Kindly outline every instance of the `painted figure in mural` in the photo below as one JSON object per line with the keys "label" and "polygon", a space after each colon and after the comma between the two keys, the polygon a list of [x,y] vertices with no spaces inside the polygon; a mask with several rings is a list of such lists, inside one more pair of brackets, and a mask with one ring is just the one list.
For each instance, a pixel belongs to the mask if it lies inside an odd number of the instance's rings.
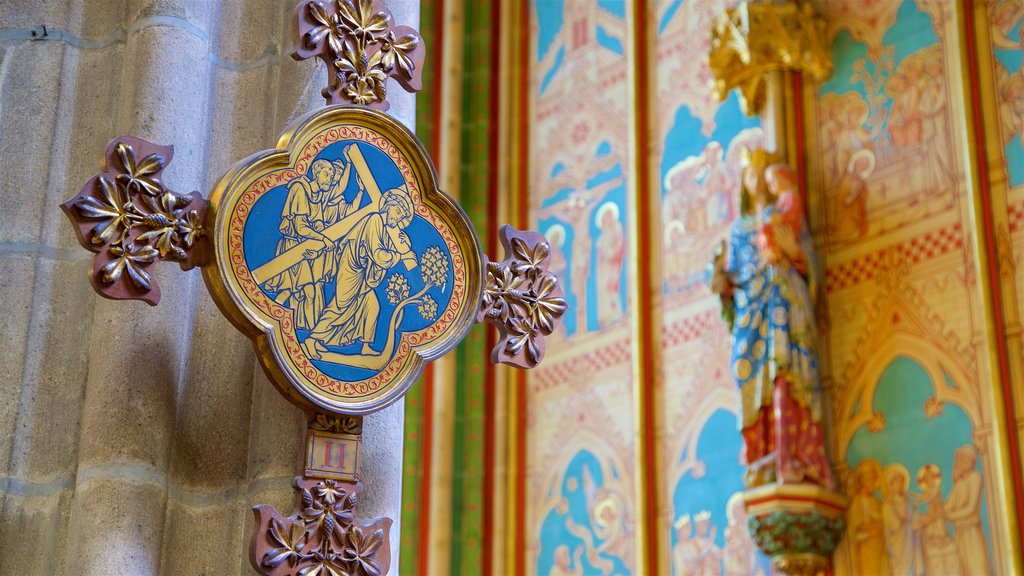
{"label": "painted figure in mural", "polygon": [[587,232],[594,205],[598,202],[611,190],[622,185],[624,179],[620,177],[590,188],[572,191],[565,200],[542,208],[539,215],[540,219],[555,217],[567,223],[573,232],[571,268],[571,290],[576,299],[576,312],[577,316],[576,327],[577,334],[587,332],[587,314],[589,299],[587,288],[587,280],[590,274],[591,258],[582,255],[591,255],[590,236]]}
{"label": "painted figure in mural", "polygon": [[613,202],[606,202],[597,211],[595,221],[599,228],[599,234],[596,241],[597,264],[598,314],[599,323],[604,328],[620,321],[622,317],[621,294],[621,276],[625,253],[625,236],[619,216],[619,206]]}
{"label": "painted figure in mural", "polygon": [[868,192],[867,179],[874,170],[876,160],[873,151],[865,148],[854,153],[851,157],[834,199],[833,236],[838,240],[846,240],[862,238],[866,235],[868,230],[867,209]]}
{"label": "painted figure in mural", "polygon": [[677,289],[685,285],[687,271],[685,252],[682,248],[686,234],[683,224],[677,220],[673,220],[666,225],[663,235],[663,272],[666,282],[670,288]]}
{"label": "painted figure in mural", "polygon": [[[613,557],[617,557],[631,563],[634,549],[633,536],[629,527],[632,522],[626,517],[627,501],[623,494],[616,489],[608,487],[603,487],[597,492],[596,503],[592,509],[592,524],[594,532],[601,543],[599,547],[599,551]],[[614,568],[613,563],[603,559],[594,566],[606,566],[605,573],[610,573]]]}
{"label": "painted figure in mural", "polygon": [[859,94],[851,92],[843,97],[841,106],[842,120],[833,127],[834,132],[826,137],[834,139],[834,159],[832,163],[833,171],[830,175],[832,183],[838,184],[853,154],[859,150],[872,148],[873,133],[865,127],[869,113],[868,105]]}
{"label": "painted figure in mural", "polygon": [[369,347],[375,338],[381,307],[374,289],[381,284],[388,270],[403,262],[409,271],[419,265],[404,230],[412,221],[415,207],[404,185],[381,194],[377,211],[364,216],[345,237],[339,240],[335,276],[338,281],[333,301],[323,311],[309,337],[303,344],[311,358],[319,358],[327,351],[326,346],[345,346],[355,342],[362,342],[362,355],[371,356],[378,353]]}
{"label": "painted figure in mural", "polygon": [[277,245],[276,254],[280,255],[306,240],[318,240],[322,243],[318,249],[307,251],[303,260],[266,282],[264,288],[276,294],[275,301],[294,310],[296,328],[307,331],[313,327],[324,307],[324,283],[330,279],[334,264],[334,242],[324,236],[322,231],[344,217],[350,205],[345,202],[344,194],[349,182],[350,166],[347,162],[318,159],[313,162],[310,170],[312,178],[300,175],[288,183],[288,195],[282,211],[279,229],[282,236]]}
{"label": "painted figure in mural", "polygon": [[672,567],[674,576],[685,576],[697,574],[694,566],[697,555],[695,544],[692,539],[692,527],[690,515],[683,515],[674,524],[677,536],[677,541],[674,545],[672,551]]}
{"label": "painted figure in mural", "polygon": [[723,149],[720,143],[712,141],[707,144],[702,154],[704,163],[703,178],[703,188],[706,190],[708,221],[714,224],[730,222],[735,218],[735,211],[733,207],[732,192],[735,187],[734,179],[723,160]]}
{"label": "painted figure in mural", "polygon": [[924,145],[925,160],[922,168],[925,178],[925,190],[929,192],[937,192],[953,184],[953,175],[947,155],[951,153],[946,126],[946,113],[947,101],[945,89],[946,83],[941,51],[934,51],[933,57],[923,64],[923,72],[918,79],[920,98],[919,107],[922,118],[922,138]]}
{"label": "painted figure in mural", "polygon": [[584,573],[581,563],[581,559],[583,551],[583,547],[576,547],[575,554],[574,563],[571,563],[573,559],[570,556],[569,546],[562,544],[555,551],[555,561],[549,572],[549,576],[580,576]]}
{"label": "painted figure in mural", "polygon": [[691,561],[694,569],[694,573],[702,576],[717,575],[721,573],[721,553],[715,542],[718,527],[711,525],[709,511],[702,511],[694,517],[695,532],[692,540],[696,556]]}
{"label": "painted figure in mural", "polygon": [[[831,487],[831,475],[825,455],[818,381],[814,318],[817,272],[812,242],[803,219],[796,232],[791,225],[794,214],[787,214],[776,205],[777,194],[798,194],[792,169],[784,165],[768,166],[768,154],[761,149],[748,154],[748,162],[741,179],[741,215],[732,225],[728,244],[721,246],[711,265],[711,289],[721,296],[723,312],[732,333],[731,369],[741,391],[741,425],[748,467],[746,481],[750,487],[772,482],[794,483],[807,482]],[[757,237],[768,224],[772,241],[759,247]],[[765,176],[766,170],[771,176],[771,186]]]}
{"label": "painted figure in mural", "polygon": [[886,552],[886,533],[881,502],[876,494],[882,477],[882,469],[878,460],[866,459],[857,465],[851,476],[851,499],[848,511],[849,535],[852,543],[855,574],[867,574],[884,575],[888,573],[888,564]]}
{"label": "painted figure in mural", "polygon": [[705,207],[704,190],[702,185],[698,181],[704,167],[703,159],[698,156],[691,156],[673,166],[666,174],[664,180],[665,193],[662,204],[663,225],[667,225],[670,221],[683,223],[687,234],[694,234],[704,232],[707,228],[707,212]]}
{"label": "painted figure in mural", "polygon": [[920,97],[915,81],[907,75],[911,71],[899,70],[891,75],[886,82],[886,93],[893,101],[888,126],[888,130],[894,147],[898,150],[920,144],[922,137],[922,122],[919,110],[919,103]]}
{"label": "painted figure in mural", "polygon": [[727,511],[728,523],[724,532],[725,545],[722,550],[723,576],[763,576],[764,571],[757,561],[755,545],[747,527],[747,513],[741,493],[736,493],[730,499],[727,505]]}
{"label": "painted figure in mural", "polygon": [[[554,224],[548,228],[544,234],[548,241],[550,246],[550,257],[548,269],[557,278],[560,285],[567,286],[568,260],[565,254],[566,230],[561,224]],[[566,334],[564,325],[560,323],[549,337],[557,339],[564,339]],[[552,339],[551,344],[555,343]]]}
{"label": "painted figure in mural", "polygon": [[925,508],[915,516],[914,528],[920,532],[921,549],[926,574],[960,575],[959,559],[956,548],[949,534],[941,493],[941,471],[935,464],[927,464],[919,469],[917,476],[918,487],[923,491],[916,499],[916,504]]}
{"label": "painted figure in mural", "polygon": [[[1006,124],[1004,130],[1007,137],[1011,139],[1016,138],[1020,148],[1024,148],[1024,68],[1009,77],[1002,89],[1001,106],[1001,116]],[[1020,28],[1024,32],[1024,24]]]}
{"label": "painted figure in mural", "polygon": [[953,526],[955,541],[957,546],[961,571],[964,575],[979,574],[991,574],[992,570],[987,551],[987,544],[981,522],[981,495],[983,487],[981,474],[977,469],[978,450],[973,445],[966,445],[957,449],[954,456],[953,485],[945,504],[945,517]]}
{"label": "painted figure in mural", "polygon": [[884,535],[890,572],[894,576],[918,576],[923,574],[923,563],[919,555],[915,541],[916,537],[912,523],[913,507],[907,494],[910,484],[910,478],[906,467],[898,463],[894,463],[885,468],[884,477],[881,487],[885,498],[882,508],[882,518],[885,528]]}

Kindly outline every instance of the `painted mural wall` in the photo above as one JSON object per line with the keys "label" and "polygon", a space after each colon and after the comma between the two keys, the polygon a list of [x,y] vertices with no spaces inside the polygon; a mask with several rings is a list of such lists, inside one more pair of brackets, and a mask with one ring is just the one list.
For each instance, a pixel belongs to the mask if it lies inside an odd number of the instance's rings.
{"label": "painted mural wall", "polygon": [[825,260],[828,307],[827,344],[830,372],[825,386],[832,405],[831,450],[839,482],[851,498],[846,536],[836,556],[836,574],[984,574],[1005,572],[1008,551],[997,549],[998,516],[991,511],[999,474],[994,468],[993,397],[984,337],[987,324],[978,278],[970,180],[966,168],[968,134],[962,85],[965,73],[955,3],[939,0],[864,1],[830,0],[820,4],[831,24],[834,76],[818,88],[810,107],[814,144],[810,159],[812,227]]}
{"label": "painted mural wall", "polygon": [[739,493],[743,488],[743,443],[738,431],[739,397],[729,367],[729,332],[720,315],[718,298],[709,292],[704,276],[714,248],[727,238],[731,221],[739,214],[738,191],[742,150],[761,147],[763,138],[759,119],[743,116],[735,94],[718,106],[707,87],[711,76],[707,60],[712,24],[730,3],[672,1],[656,2],[655,70],[657,143],[652,150],[652,164],[658,168],[662,233],[662,377],[664,385],[661,421],[664,503],[659,523],[668,534],[672,574],[763,574],[771,572],[767,559],[758,553],[746,527],[746,513]]}
{"label": "painted mural wall", "polygon": [[[822,0],[816,3],[829,20],[835,71],[831,79],[806,94],[809,219],[825,272],[827,313],[821,319],[824,388],[828,406],[830,457],[839,487],[851,497],[847,534],[836,556],[836,574],[965,574],[1006,572],[1009,558],[996,490],[1003,473],[996,462],[993,411],[998,408],[989,371],[984,298],[979,280],[964,94],[963,31],[955,3],[948,0]],[[636,572],[636,489],[630,312],[627,274],[643,272],[628,261],[627,223],[636,200],[628,188],[634,93],[630,83],[626,4],[602,0],[535,0],[531,1],[530,148],[531,219],[553,244],[553,263],[573,310],[553,337],[545,363],[527,377],[526,568],[538,574],[623,574]],[[710,24],[732,1],[659,0],[654,2],[650,162],[658,177],[661,252],[659,442],[661,469],[658,520],[667,544],[662,564],[677,574],[771,574],[771,568],[749,538],[742,500],[744,457],[737,424],[738,396],[729,367],[729,334],[705,282],[707,263],[737,214],[741,151],[763,144],[761,123],[741,114],[735,95],[719,106],[710,96],[707,58]],[[988,123],[999,131],[1005,199],[1008,211],[1002,236],[1018,303],[1024,300],[1024,152],[1024,7],[1019,0],[991,0],[988,5],[996,114]]]}
{"label": "painted mural wall", "polygon": [[548,353],[542,366],[530,373],[527,385],[527,569],[540,574],[586,573],[629,574],[635,569],[635,521],[631,362],[626,257],[627,183],[630,104],[625,33],[626,6],[622,1],[535,0],[531,12],[533,55],[531,79],[530,144],[531,219],[548,238],[552,247],[552,266],[572,307],[563,324],[548,340]]}

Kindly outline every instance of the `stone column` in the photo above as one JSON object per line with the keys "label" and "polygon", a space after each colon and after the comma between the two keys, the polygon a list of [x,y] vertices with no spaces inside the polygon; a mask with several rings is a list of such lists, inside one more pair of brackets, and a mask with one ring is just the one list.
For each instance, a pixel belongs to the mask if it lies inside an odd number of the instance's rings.
{"label": "stone column", "polygon": [[[169,487],[168,472],[176,428],[177,409],[186,380],[191,353],[192,325],[198,276],[159,270],[163,299],[155,309],[140,303],[97,300],[93,316],[86,389],[81,421],[80,446],[69,532],[69,549],[65,564],[67,573],[80,575],[155,574],[159,568]],[[171,188],[185,193],[203,180],[208,150],[210,72],[208,62],[210,27],[215,5],[199,0],[133,0],[128,3],[123,53],[116,69],[120,68],[120,91],[115,96],[114,134],[133,134],[157,143],[174,143],[176,154],[163,180]],[[85,20],[95,16],[89,9],[102,11],[99,0],[86,7]]]}
{"label": "stone column", "polygon": [[[301,411],[282,398],[257,366],[249,342],[221,317],[196,272],[181,274],[172,263],[154,268],[164,296],[156,309],[137,302],[111,302],[94,295],[85,277],[92,256],[81,249],[58,206],[96,172],[108,139],[124,132],[175,147],[175,156],[163,179],[175,191],[204,193],[235,160],[274,144],[288,117],[322,106],[323,68],[289,59],[295,0],[274,0],[256,7],[244,0],[11,0],[0,4],[0,214],[0,299],[6,304],[0,352],[0,541],[10,553],[0,554],[0,574],[49,575],[252,573],[247,560],[251,505],[264,502],[286,511],[296,506],[290,480],[299,471],[305,422]],[[401,404],[366,419],[363,513],[395,518],[393,571],[397,571],[403,410]],[[413,126],[414,98],[392,84],[393,115]],[[418,22],[418,2],[390,2],[396,20],[415,26]]]}

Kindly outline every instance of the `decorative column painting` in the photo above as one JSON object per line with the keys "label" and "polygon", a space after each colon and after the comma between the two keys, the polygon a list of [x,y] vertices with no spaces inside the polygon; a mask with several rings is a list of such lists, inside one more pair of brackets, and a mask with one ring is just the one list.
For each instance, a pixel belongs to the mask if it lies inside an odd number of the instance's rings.
{"label": "decorative column painting", "polygon": [[829,23],[835,69],[831,79],[820,86],[807,111],[811,118],[810,197],[814,234],[825,258],[830,369],[822,373],[832,409],[831,450],[839,482],[851,498],[846,535],[835,557],[836,574],[898,573],[959,574],[1006,573],[1010,555],[993,536],[999,525],[991,510],[999,477],[993,427],[993,401],[983,295],[977,277],[977,251],[970,182],[966,166],[969,136],[962,87],[966,74],[956,3],[939,0],[864,2],[829,0],[820,4]]}
{"label": "decorative column painting", "polygon": [[747,515],[740,493],[744,488],[743,442],[739,432],[739,394],[730,370],[730,338],[727,326],[719,317],[719,301],[708,289],[705,278],[708,262],[717,245],[727,238],[730,224],[739,214],[738,193],[743,151],[763,147],[763,135],[759,118],[743,115],[736,92],[719,106],[708,88],[711,77],[707,59],[713,24],[729,3],[673,1],[656,2],[656,138],[651,163],[659,168],[662,236],[662,331],[663,427],[660,432],[666,505],[660,508],[659,526],[668,531],[672,574],[766,574],[771,572],[770,561],[758,551],[747,529]]}
{"label": "decorative column painting", "polygon": [[[1000,0],[987,3],[991,54],[989,62],[980,64],[991,68],[996,109],[997,128],[993,131],[999,145],[989,148],[989,158],[1002,156],[995,163],[993,176],[994,188],[1005,190],[1005,221],[996,224],[997,246],[1002,274],[1009,278],[1012,289],[1002,292],[1009,313],[1016,316],[1017,337],[1009,344],[1017,350],[1019,364],[1024,364],[1024,348],[1021,344],[1019,309],[1024,300],[1024,184],[1024,3],[1016,0]],[[1024,432],[1024,423],[1018,428]],[[1018,397],[1018,407],[1022,400]]]}
{"label": "decorative column painting", "polygon": [[531,6],[530,127],[531,219],[551,242],[552,264],[571,306],[563,327],[547,338],[549,350],[544,366],[532,371],[527,382],[526,570],[538,573],[632,573],[635,569],[634,454],[629,316],[631,303],[627,290],[627,186],[631,101],[627,75],[626,4],[620,1],[536,0]]}
{"label": "decorative column painting", "polygon": [[[635,574],[648,564],[637,538],[642,511],[653,501],[661,545],[655,567],[672,574],[769,574],[778,569],[754,545],[742,496],[747,459],[739,429],[740,399],[730,365],[730,334],[707,282],[707,264],[738,214],[743,151],[772,146],[759,118],[745,115],[735,92],[719,105],[712,96],[708,56],[714,22],[734,1],[655,0],[647,4],[651,33],[649,101],[638,102],[630,3],[595,0],[534,0],[530,5],[528,133],[531,224],[548,236],[553,264],[571,307],[560,330],[551,336],[546,364],[528,374],[526,394],[525,570],[540,574]],[[1024,275],[1020,275],[1024,229],[1024,8],[1018,0],[990,0],[979,10],[986,97],[993,103],[978,117],[989,134],[988,167],[973,165],[976,133],[971,107],[966,8],[950,0],[816,0],[811,3],[826,19],[834,73],[820,84],[785,76],[786,115],[786,157],[806,175],[807,219],[823,274],[818,350],[828,457],[836,489],[849,497],[845,532],[833,559],[833,574],[948,574],[1008,573],[1014,565],[1012,516],[1002,510],[1012,490],[993,345],[990,285],[983,281],[987,230],[975,203],[980,168],[992,181],[996,250],[1004,283],[1002,316],[1019,375],[1021,354],[1017,302],[1024,302]],[[634,339],[629,274],[645,274],[655,263],[662,273],[657,292],[658,321],[654,432],[660,464],[655,496],[638,489],[643,421],[637,422]],[[649,208],[660,239],[659,262],[629,262],[629,220]],[[638,208],[631,161],[650,166],[659,204]],[[649,121],[649,158],[633,159],[638,106]]]}

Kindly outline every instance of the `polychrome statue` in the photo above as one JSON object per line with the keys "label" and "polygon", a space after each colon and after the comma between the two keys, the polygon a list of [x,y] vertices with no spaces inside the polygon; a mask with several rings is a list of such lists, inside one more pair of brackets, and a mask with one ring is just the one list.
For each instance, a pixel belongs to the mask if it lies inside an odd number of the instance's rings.
{"label": "polychrome statue", "polygon": [[817,273],[813,247],[804,218],[803,202],[793,168],[783,164],[769,164],[769,156],[763,149],[746,154],[747,164],[742,174],[740,216],[732,225],[728,242],[721,244],[711,265],[711,289],[721,297],[724,315],[733,337],[729,368],[741,391],[741,424],[748,466],[746,481],[748,488],[770,483],[808,483],[830,488],[831,477],[824,449],[814,317]]}

